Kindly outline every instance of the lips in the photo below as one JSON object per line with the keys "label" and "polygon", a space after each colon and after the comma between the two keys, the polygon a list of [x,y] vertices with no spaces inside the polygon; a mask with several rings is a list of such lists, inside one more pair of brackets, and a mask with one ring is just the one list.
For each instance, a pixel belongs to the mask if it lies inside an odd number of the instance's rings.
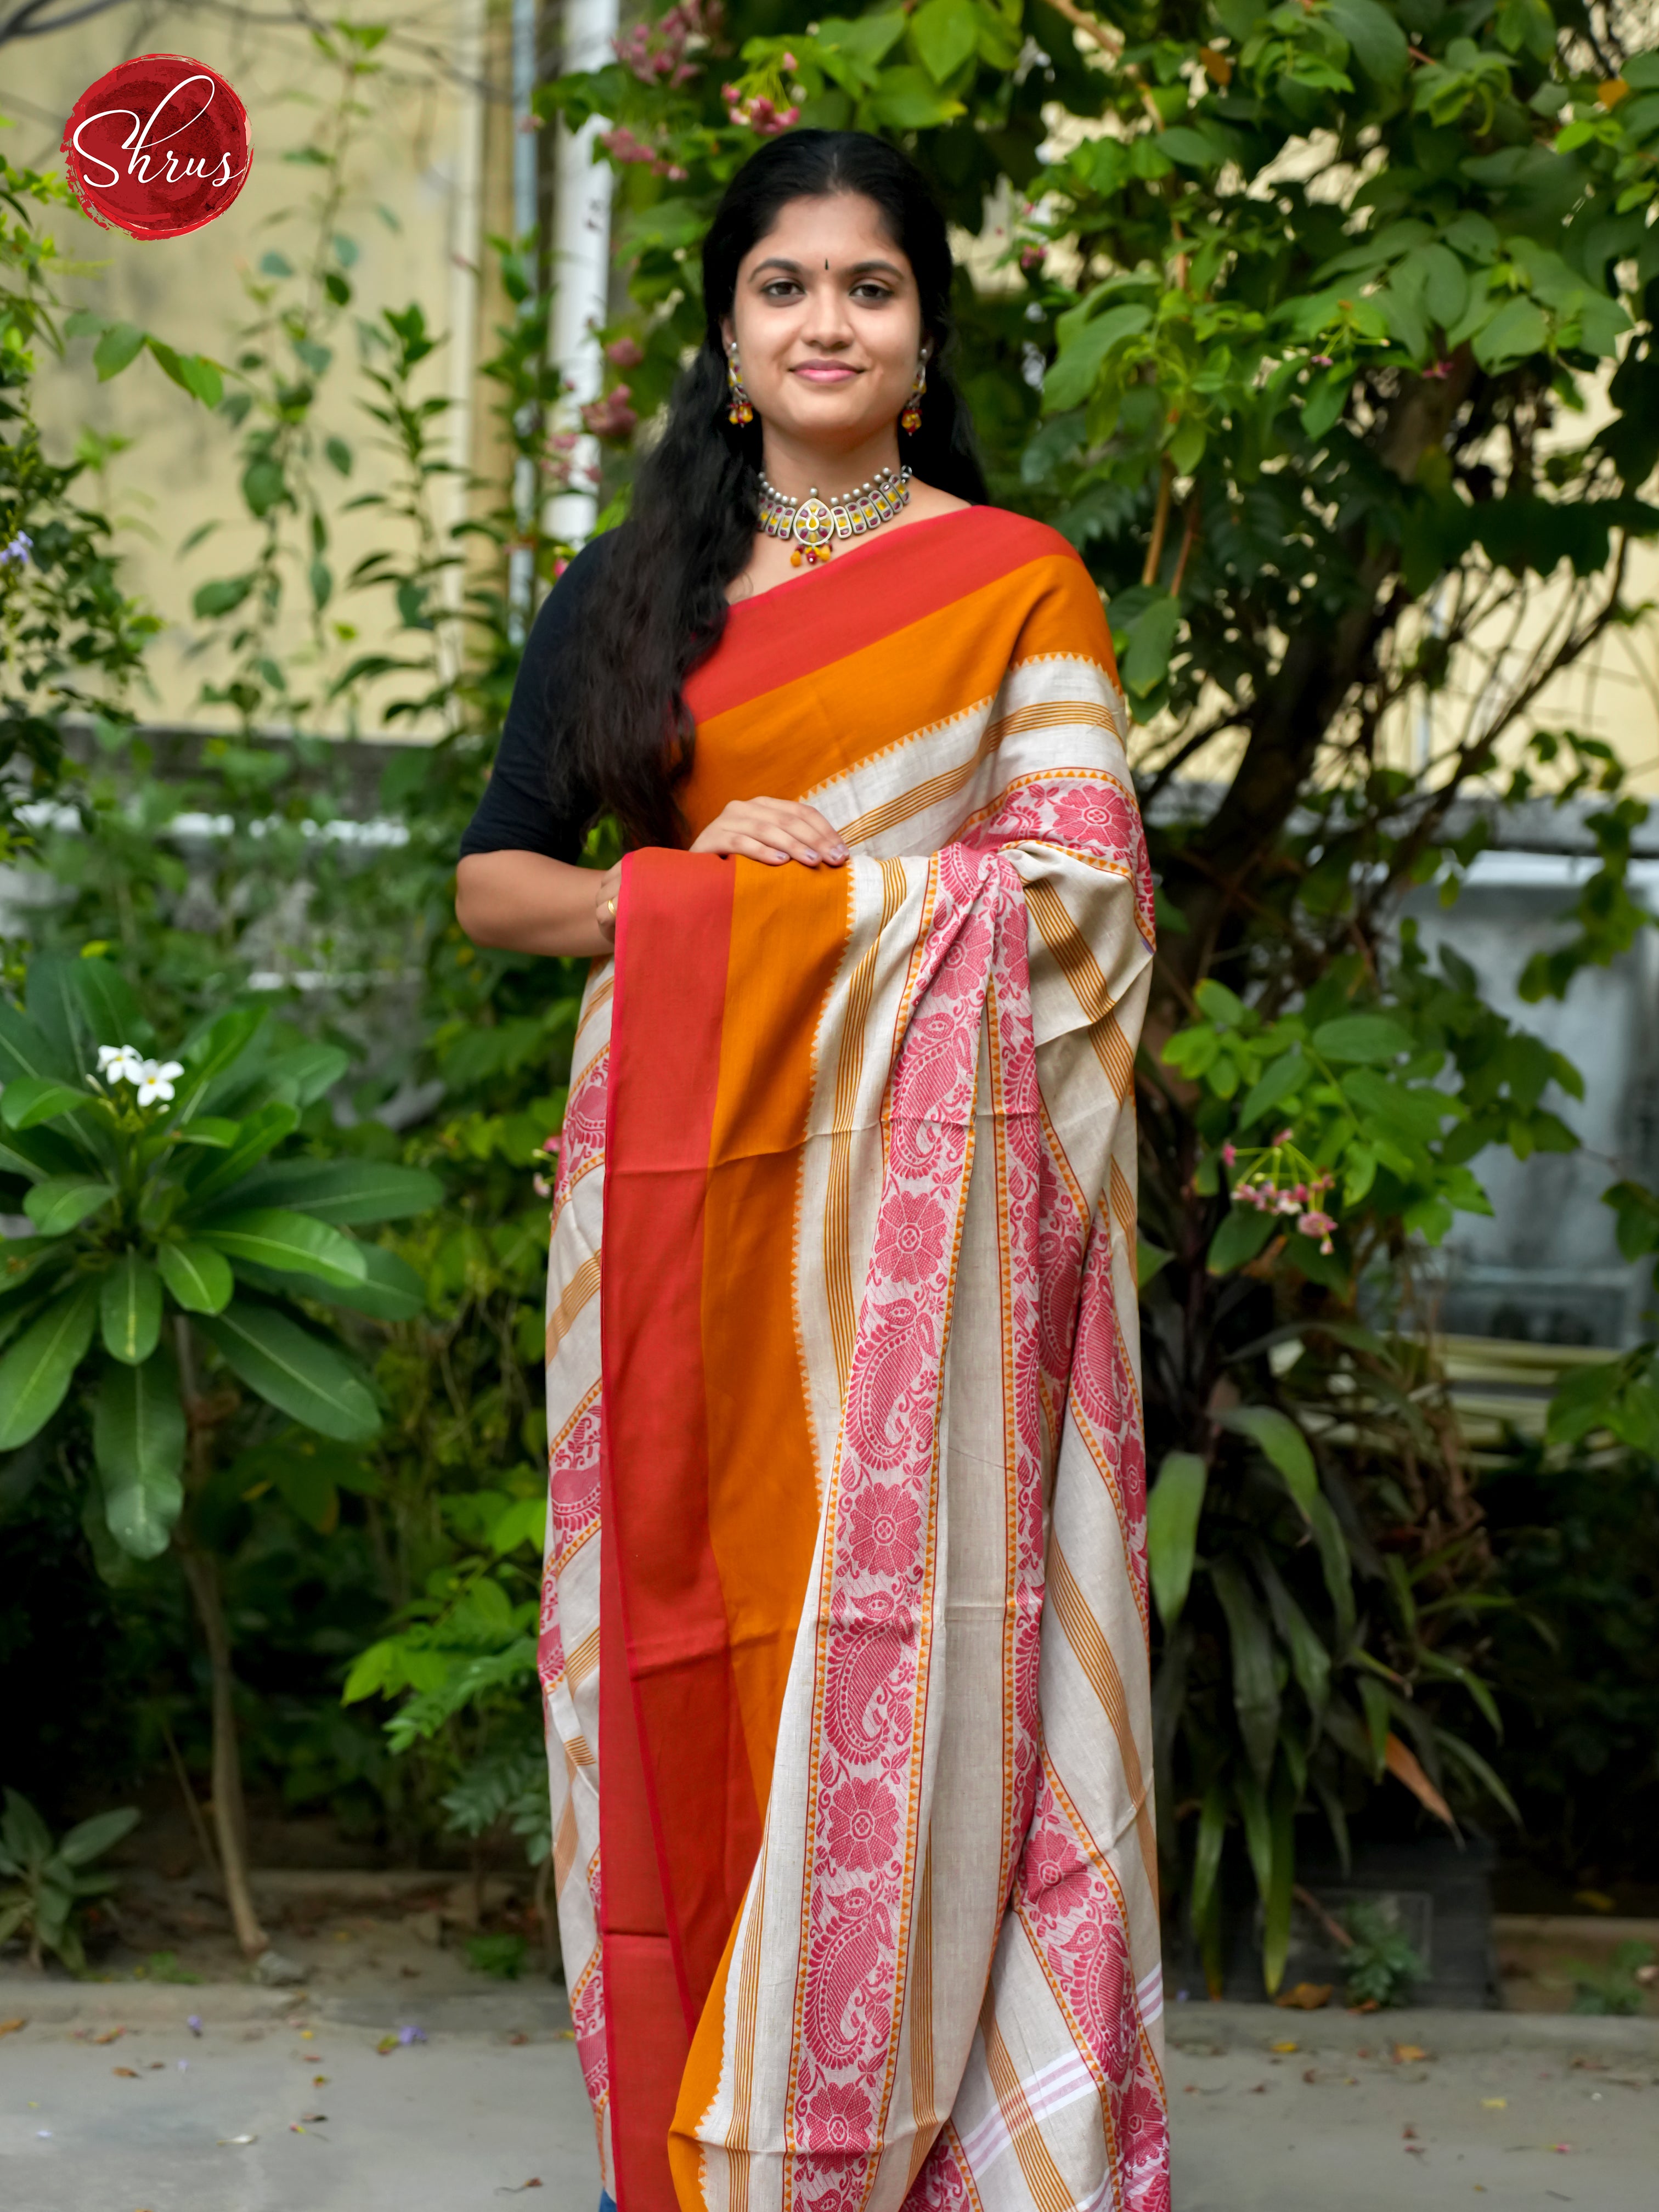
{"label": "lips", "polygon": [[843,384],[857,377],[861,372],[845,364],[831,362],[809,362],[797,366],[791,373],[806,382],[827,386]]}

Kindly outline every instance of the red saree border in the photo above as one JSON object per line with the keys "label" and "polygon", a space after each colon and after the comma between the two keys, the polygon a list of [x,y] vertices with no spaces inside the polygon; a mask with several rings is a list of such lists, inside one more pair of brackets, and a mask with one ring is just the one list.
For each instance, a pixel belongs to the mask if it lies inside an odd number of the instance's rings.
{"label": "red saree border", "polygon": [[[722,650],[694,672],[685,688],[686,702],[700,724],[746,701],[861,652],[1031,561],[1057,557],[1082,565],[1074,548],[1051,526],[1025,516],[988,506],[967,508],[908,526],[853,548],[810,577],[797,578],[730,608]],[[774,605],[785,592],[810,593],[790,610]],[[770,627],[758,629],[763,610]]]}
{"label": "red saree border", "polygon": [[[646,850],[627,858],[619,905],[608,1105],[601,1316],[605,1426],[600,1677],[602,1922],[612,2085],[611,2122],[620,2212],[655,2212],[675,2204],[665,2148],[690,2034],[719,1965],[736,1906],[727,1879],[757,1851],[761,1823],[733,1684],[726,1610],[708,1528],[708,1429],[702,1344],[704,1224],[709,1144],[718,1085],[733,901],[733,868],[714,857]],[[725,1850],[708,1852],[711,1832],[727,1838]]]}

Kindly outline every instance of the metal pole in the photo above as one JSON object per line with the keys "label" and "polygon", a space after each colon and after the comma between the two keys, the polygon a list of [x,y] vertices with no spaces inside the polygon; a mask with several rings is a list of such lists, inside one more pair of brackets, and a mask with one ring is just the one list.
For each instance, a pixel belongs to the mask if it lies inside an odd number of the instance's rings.
{"label": "metal pole", "polygon": [[[598,397],[603,375],[598,330],[608,318],[611,173],[608,166],[593,159],[593,142],[605,125],[601,118],[593,118],[573,134],[561,122],[556,140],[551,353],[569,387],[572,409]],[[601,68],[610,59],[618,22],[617,0],[565,0],[562,69],[567,72]],[[571,488],[551,501],[551,527],[556,536],[579,543],[591,534],[597,514],[598,441],[584,434],[572,454]]]}
{"label": "metal pole", "polygon": [[[536,0],[512,0],[513,176],[514,243],[538,259],[538,149],[532,101],[536,82]],[[533,610],[534,560],[530,540],[535,526],[537,503],[536,464],[527,457],[520,457],[514,469],[514,501],[520,539],[509,556],[509,635],[514,643],[523,643]],[[521,436],[535,426],[521,420],[518,426]]]}

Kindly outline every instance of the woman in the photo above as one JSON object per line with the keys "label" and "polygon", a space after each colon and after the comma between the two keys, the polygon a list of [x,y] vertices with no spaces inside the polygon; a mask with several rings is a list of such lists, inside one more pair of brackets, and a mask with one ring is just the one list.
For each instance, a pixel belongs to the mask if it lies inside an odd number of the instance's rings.
{"label": "woman", "polygon": [[[798,131],[768,143],[732,180],[703,247],[707,334],[640,473],[630,523],[583,550],[539,616],[489,794],[466,840],[457,893],[462,925],[481,944],[597,957],[582,1006],[555,1205],[547,1330],[551,1490],[542,1640],[563,1956],[605,2183],[623,2211],[1167,2207],[1135,1323],[1132,1064],[1151,960],[1151,897],[1107,627],[1087,572],[1053,531],[990,507],[942,360],[951,334],[945,228],[904,157],[861,134]],[[621,818],[631,851],[605,876],[575,866],[582,824],[601,806]]]}

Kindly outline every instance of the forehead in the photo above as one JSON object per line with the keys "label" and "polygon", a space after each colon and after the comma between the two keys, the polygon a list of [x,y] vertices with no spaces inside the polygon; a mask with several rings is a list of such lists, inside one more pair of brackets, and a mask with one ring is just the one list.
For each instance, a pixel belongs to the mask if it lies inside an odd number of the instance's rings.
{"label": "forehead", "polygon": [[862,195],[851,192],[793,199],[783,204],[771,228],[746,254],[741,267],[745,271],[769,258],[778,257],[819,266],[828,258],[832,267],[877,258],[908,270],[908,258],[892,239],[876,204]]}

